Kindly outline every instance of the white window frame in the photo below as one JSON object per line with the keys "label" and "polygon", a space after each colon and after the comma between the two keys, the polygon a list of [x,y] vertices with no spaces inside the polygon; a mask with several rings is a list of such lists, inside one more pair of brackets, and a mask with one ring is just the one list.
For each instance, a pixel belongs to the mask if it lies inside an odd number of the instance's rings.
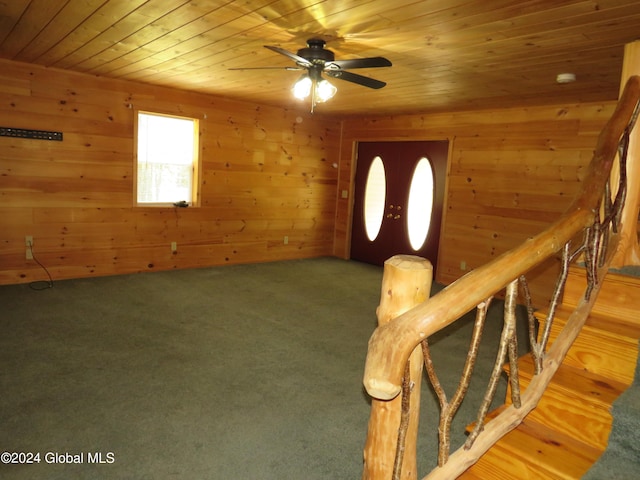
{"label": "white window frame", "polygon": [[[200,182],[201,172],[199,132],[199,122],[196,118],[143,110],[136,110],[134,134],[135,139],[134,166],[134,205],[139,206],[156,206],[160,207],[173,206],[177,202],[186,201],[190,207],[200,205]],[[148,140],[140,124],[140,115],[152,117],[162,117],[190,121],[193,126],[193,135],[192,152],[179,152],[183,160],[177,164],[160,161],[148,161],[156,157],[174,147],[171,143],[159,148],[160,152],[153,153],[153,148],[146,147],[142,144]],[[190,186],[188,190],[191,198],[168,198],[157,201],[145,201],[139,199],[140,179],[140,170],[145,165],[150,166],[155,164],[165,165],[170,168],[178,169],[182,166],[189,168],[190,180]],[[171,139],[171,132],[162,134],[163,139]]]}

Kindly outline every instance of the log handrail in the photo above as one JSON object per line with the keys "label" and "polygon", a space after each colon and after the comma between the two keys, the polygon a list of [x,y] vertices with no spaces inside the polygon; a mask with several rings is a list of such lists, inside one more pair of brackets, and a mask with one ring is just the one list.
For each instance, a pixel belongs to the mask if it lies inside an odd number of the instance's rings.
{"label": "log handrail", "polygon": [[541,233],[500,256],[493,261],[468,273],[422,304],[403,314],[391,322],[376,329],[369,341],[363,382],[368,394],[377,399],[392,399],[400,393],[404,368],[409,355],[421,341],[454,322],[486,299],[502,289],[512,281],[561,250],[566,243],[592,224],[605,191],[612,165],[617,153],[619,141],[630,121],[640,97],[640,76],[633,76],[628,81],[616,109],[599,136],[594,156],[589,166],[581,191],[562,217]]}
{"label": "log handrail", "polygon": [[[520,423],[537,404],[547,386],[588,317],[618,243],[619,218],[624,207],[627,185],[625,173],[629,134],[637,119],[640,107],[640,76],[632,76],[628,80],[615,110],[601,132],[581,190],[565,213],[547,229],[487,264],[465,275],[428,300],[376,329],[370,339],[363,382],[366,390],[376,400],[392,400],[402,392],[403,378],[409,356],[421,343],[425,354],[425,362],[431,381],[437,383],[437,378],[429,365],[428,338],[472,310],[483,305],[506,287],[505,327],[501,341],[501,349],[476,427],[463,447],[449,457],[448,442],[441,440],[438,456],[438,467],[423,479],[455,478],[473,463],[497,441]],[[572,260],[582,253],[586,265],[587,287],[584,297],[549,350],[545,351],[548,338],[547,327],[538,342],[534,337],[533,317],[525,274],[540,263],[562,251],[562,268],[546,322],[549,327]],[[517,370],[515,333],[512,327],[518,284],[524,289],[529,314],[530,341],[536,370],[534,378],[524,393],[520,395]],[[512,404],[491,422],[484,424],[486,412],[495,392],[493,385],[508,351],[512,371]],[[610,171],[618,155],[621,173],[615,199],[611,201]],[[577,251],[570,251],[571,243],[582,232],[584,241]],[[448,416],[441,419],[441,424],[451,423]],[[443,392],[441,407],[446,406],[446,398]]]}

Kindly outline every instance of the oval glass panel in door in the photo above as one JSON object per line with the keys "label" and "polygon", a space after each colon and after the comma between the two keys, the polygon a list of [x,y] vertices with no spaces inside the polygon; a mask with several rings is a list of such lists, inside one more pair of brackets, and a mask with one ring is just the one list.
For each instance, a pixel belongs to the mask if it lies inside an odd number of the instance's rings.
{"label": "oval glass panel in door", "polygon": [[366,180],[364,198],[364,223],[367,236],[370,241],[374,241],[379,234],[383,218],[386,196],[386,175],[382,159],[378,156],[376,156],[370,166]]}
{"label": "oval glass panel in door", "polygon": [[412,176],[407,207],[407,227],[410,244],[415,251],[419,250],[424,244],[428,235],[432,216],[434,192],[434,176],[432,167],[430,161],[424,157],[420,159],[415,168]]}

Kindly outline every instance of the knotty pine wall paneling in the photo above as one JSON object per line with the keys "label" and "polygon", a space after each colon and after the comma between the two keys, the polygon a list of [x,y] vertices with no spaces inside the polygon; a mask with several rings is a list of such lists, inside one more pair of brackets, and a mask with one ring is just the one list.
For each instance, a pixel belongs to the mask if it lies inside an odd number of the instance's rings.
{"label": "knotty pine wall paneling", "polygon": [[[170,269],[303,258],[333,254],[337,175],[340,122],[308,113],[305,107],[297,111],[238,102],[189,92],[94,77],[9,61],[0,61],[0,126],[64,132],[62,142],[0,137],[0,284],[22,283],[46,279],[46,273],[32,260],[26,260],[25,235],[33,235],[35,256],[51,272],[53,280]],[[197,117],[200,121],[202,174],[201,207],[134,207],[134,113],[137,109]],[[171,242],[177,242],[177,252],[171,252]]]}
{"label": "knotty pine wall paneling", "polygon": [[[338,189],[350,192],[347,199],[339,198],[336,220],[335,255],[348,259],[353,195],[352,187],[355,170],[354,146],[358,141],[450,139],[449,172],[437,270],[437,281],[449,284],[470,270],[488,262],[546,228],[567,208],[580,186],[586,166],[591,159],[599,132],[612,113],[615,105],[611,104],[580,104],[440,114],[352,118],[343,119],[340,171]],[[554,284],[559,261],[553,259],[528,275],[536,302],[541,304],[547,301]],[[460,268],[463,261],[467,269]]]}

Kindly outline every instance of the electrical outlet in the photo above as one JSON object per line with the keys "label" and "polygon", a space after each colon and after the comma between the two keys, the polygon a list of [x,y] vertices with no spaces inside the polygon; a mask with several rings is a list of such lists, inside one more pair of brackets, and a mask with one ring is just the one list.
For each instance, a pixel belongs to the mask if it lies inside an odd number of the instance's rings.
{"label": "electrical outlet", "polygon": [[171,251],[173,252],[177,252],[177,242],[173,241],[175,242],[171,242]]}
{"label": "electrical outlet", "polygon": [[32,249],[33,245],[33,236],[29,235],[28,234],[25,238],[26,251],[25,256],[26,260],[33,260],[33,253]]}
{"label": "electrical outlet", "polygon": [[461,261],[460,264],[460,269],[464,271],[467,269],[467,265],[465,261]]}
{"label": "electrical outlet", "polygon": [[288,236],[284,236],[284,243],[286,246],[289,242],[289,240]]}

